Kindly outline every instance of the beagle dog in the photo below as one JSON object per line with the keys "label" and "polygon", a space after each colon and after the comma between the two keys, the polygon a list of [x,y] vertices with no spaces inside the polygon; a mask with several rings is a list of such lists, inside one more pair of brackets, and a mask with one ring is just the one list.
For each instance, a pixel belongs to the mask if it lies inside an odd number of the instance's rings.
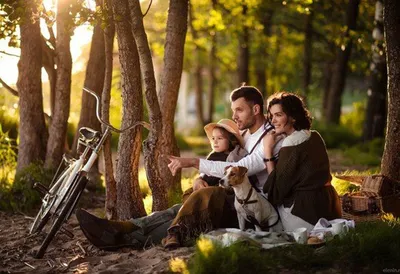
{"label": "beagle dog", "polygon": [[239,227],[243,232],[245,229],[245,220],[246,220],[255,225],[256,231],[274,231],[278,232],[283,230],[277,210],[272,205],[263,194],[259,193],[252,186],[247,176],[247,168],[240,166],[229,166],[225,168],[224,177],[220,179],[219,184],[224,187],[232,186],[235,194],[235,200],[234,205],[236,210],[239,223]]}

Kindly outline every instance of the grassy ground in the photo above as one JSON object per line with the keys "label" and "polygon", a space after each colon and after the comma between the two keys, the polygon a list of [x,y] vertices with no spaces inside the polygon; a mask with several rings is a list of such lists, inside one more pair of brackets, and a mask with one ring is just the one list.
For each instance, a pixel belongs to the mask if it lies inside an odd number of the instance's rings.
{"label": "grassy ground", "polygon": [[400,272],[400,220],[388,217],[385,221],[361,223],[341,238],[336,237],[326,243],[326,245],[318,248],[297,244],[265,250],[250,246],[245,243],[239,243],[225,248],[206,239],[199,239],[194,256],[187,262],[178,259],[171,261],[170,265],[172,272],[183,273],[311,273],[315,272],[322,273],[367,273],[386,272],[396,269]]}

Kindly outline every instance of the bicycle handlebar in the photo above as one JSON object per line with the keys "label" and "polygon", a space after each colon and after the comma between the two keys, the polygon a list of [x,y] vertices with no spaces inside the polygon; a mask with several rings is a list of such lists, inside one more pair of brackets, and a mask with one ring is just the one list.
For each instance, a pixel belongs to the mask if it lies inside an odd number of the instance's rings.
{"label": "bicycle handlebar", "polygon": [[96,114],[97,118],[100,122],[108,127],[113,131],[118,133],[122,133],[135,127],[139,125],[141,125],[149,130],[150,130],[150,125],[146,122],[143,121],[137,122],[130,126],[124,129],[118,129],[114,127],[110,124],[106,122],[101,118],[100,111],[100,104],[101,106],[100,98],[95,92],[85,87],[82,89],[95,97],[96,101]]}

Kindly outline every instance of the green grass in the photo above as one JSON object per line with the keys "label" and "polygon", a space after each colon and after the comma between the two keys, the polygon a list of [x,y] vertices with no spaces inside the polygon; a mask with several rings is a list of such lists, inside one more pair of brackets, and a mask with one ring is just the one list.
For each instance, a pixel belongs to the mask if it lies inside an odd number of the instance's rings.
{"label": "green grass", "polygon": [[195,254],[188,262],[181,259],[174,259],[170,261],[170,271],[178,273],[272,273],[284,272],[288,273],[299,272],[310,273],[319,271],[355,273],[368,272],[380,272],[384,269],[398,268],[400,259],[400,219],[389,218],[385,221],[369,222],[357,224],[356,228],[341,238],[336,237],[330,241],[322,248],[317,249],[304,245],[297,244],[265,250],[243,243],[239,243],[225,248],[202,237],[197,243]]}

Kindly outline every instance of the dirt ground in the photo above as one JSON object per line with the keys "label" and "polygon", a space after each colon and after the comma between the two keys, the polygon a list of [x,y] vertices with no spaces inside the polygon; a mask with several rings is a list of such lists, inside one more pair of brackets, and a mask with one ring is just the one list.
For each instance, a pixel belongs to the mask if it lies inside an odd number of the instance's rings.
{"label": "dirt ground", "polygon": [[74,234],[74,238],[69,238],[66,234],[58,233],[53,241],[50,245],[43,259],[36,259],[32,256],[33,252],[39,248],[41,242],[45,235],[29,236],[28,231],[29,227],[32,222],[32,218],[21,214],[12,214],[0,212],[0,273],[25,273],[29,272],[36,273],[164,273],[168,271],[169,267],[169,259],[177,257],[187,260],[193,252],[193,248],[182,248],[172,251],[166,250],[160,246],[156,246],[145,250],[136,250],[129,248],[124,248],[114,252],[110,252],[102,251],[89,243],[83,234],[74,215],[70,219],[67,226]]}
{"label": "dirt ground", "polygon": [[[89,243],[83,234],[74,215],[70,219],[67,227],[74,233],[74,238],[69,238],[66,234],[58,233],[50,245],[43,259],[36,259],[32,256],[33,252],[39,248],[41,242],[44,238],[44,234],[29,237],[28,230],[33,218],[22,214],[11,214],[0,211],[0,273],[25,273],[29,272],[36,273],[164,273],[168,272],[170,259],[178,257],[187,261],[193,253],[193,248],[182,248],[172,251],[166,250],[160,246],[155,246],[146,250],[136,250],[129,248],[120,249],[119,251],[110,252],[102,251]],[[333,172],[339,172],[349,169],[363,170],[367,167],[358,166],[348,167],[342,165],[342,160],[340,155],[330,154],[331,164]],[[94,213],[102,209],[104,205],[104,197],[92,197],[93,201],[88,201],[92,208],[88,210]]]}

